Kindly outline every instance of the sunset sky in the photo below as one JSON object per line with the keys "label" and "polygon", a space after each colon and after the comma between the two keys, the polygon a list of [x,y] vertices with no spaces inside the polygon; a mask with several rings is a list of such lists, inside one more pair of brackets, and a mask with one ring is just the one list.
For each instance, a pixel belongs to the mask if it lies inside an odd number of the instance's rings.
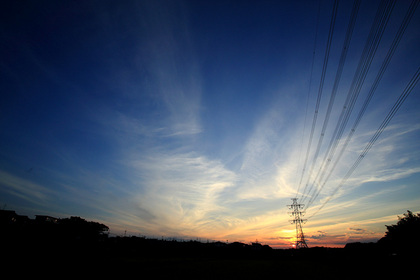
{"label": "sunset sky", "polygon": [[[306,206],[304,230],[309,246],[342,246],[353,241],[375,241],[384,235],[385,225],[394,224],[406,210],[420,212],[420,84],[409,90],[410,94],[353,172],[349,172],[420,67],[420,7],[409,16],[411,1],[361,1],[358,10],[352,1],[339,1],[337,8],[332,1],[99,1],[3,1],[0,7],[0,91],[0,207],[25,215],[43,214],[58,217],[78,216],[107,224],[113,234],[145,235],[151,237],[168,237],[250,242],[258,241],[276,248],[290,248],[295,241],[295,227],[290,222],[288,205],[295,196]],[[377,15],[382,15],[383,33],[371,49],[371,62],[366,67],[367,54],[364,50]],[[356,11],[353,31],[342,62],[342,76],[338,75],[352,11]],[[334,142],[333,136],[342,112],[351,112],[341,134]],[[353,127],[370,92],[374,93],[360,121]],[[351,111],[345,98],[356,91],[357,98]],[[409,17],[399,42],[394,41],[403,23]],[[325,156],[328,149],[336,146],[334,157]],[[390,59],[381,76],[381,68]]]}

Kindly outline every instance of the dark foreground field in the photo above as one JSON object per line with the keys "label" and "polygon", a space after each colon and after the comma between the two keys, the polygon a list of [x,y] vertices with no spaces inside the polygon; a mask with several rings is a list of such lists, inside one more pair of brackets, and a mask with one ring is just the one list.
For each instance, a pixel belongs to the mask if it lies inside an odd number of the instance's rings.
{"label": "dark foreground field", "polygon": [[415,273],[415,259],[406,257],[382,255],[372,252],[352,252],[346,249],[316,248],[304,250],[270,250],[265,252],[259,251],[245,250],[233,251],[228,248],[204,249],[191,249],[191,244],[184,244],[186,248],[174,251],[174,247],[164,248],[157,248],[151,252],[148,248],[124,246],[120,244],[110,244],[108,239],[104,244],[82,247],[78,244],[54,247],[50,244],[44,248],[39,244],[10,251],[2,251],[7,257],[2,266],[9,271],[13,271],[16,277],[22,276],[54,278],[69,277],[84,277],[98,279],[104,279],[128,277],[133,279],[285,279],[402,279]]}
{"label": "dark foreground field", "polygon": [[[45,279],[113,279],[275,279],[417,279],[419,259],[419,246],[409,246],[406,238],[392,239],[396,226],[388,226],[389,236],[378,243],[350,243],[344,248],[328,248],[318,247],[306,249],[275,250],[268,246],[257,243],[247,244],[236,242],[231,243],[165,240],[151,239],[143,237],[109,237],[107,226],[94,222],[89,222],[79,217],[60,219],[47,216],[37,216],[35,220],[17,214],[13,211],[1,210],[0,215],[0,236],[1,270],[4,275],[18,279],[41,277]],[[417,236],[418,231],[410,227],[405,236]],[[406,219],[400,219],[400,224],[407,225],[409,217],[416,217],[409,212]]]}
{"label": "dark foreground field", "polygon": [[267,260],[253,259],[176,259],[124,260],[119,260],[116,267],[126,272],[132,272],[139,269],[147,275],[152,275],[157,276],[161,279],[269,279],[273,278],[280,279],[288,279],[292,278],[297,279],[400,279],[395,262],[389,262],[377,263],[369,261],[363,263],[357,262],[350,263],[346,260],[328,261],[293,259],[271,259]]}

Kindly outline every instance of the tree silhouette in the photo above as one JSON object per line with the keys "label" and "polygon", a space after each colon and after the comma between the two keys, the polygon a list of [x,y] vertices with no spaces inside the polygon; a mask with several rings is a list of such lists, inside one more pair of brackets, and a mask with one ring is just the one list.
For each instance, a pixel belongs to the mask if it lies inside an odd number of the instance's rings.
{"label": "tree silhouette", "polygon": [[72,238],[89,239],[96,239],[102,235],[106,235],[109,229],[106,225],[91,221],[87,221],[83,218],[72,216],[72,217],[59,220],[59,224],[63,235],[67,235],[67,236]]}
{"label": "tree silhouette", "polygon": [[398,221],[396,225],[386,225],[387,231],[384,237],[379,240],[379,244],[380,244],[393,253],[401,254],[405,254],[420,249],[420,242],[418,238],[420,235],[420,213],[414,215],[411,211],[407,210],[407,213],[403,213],[403,217],[398,216]]}

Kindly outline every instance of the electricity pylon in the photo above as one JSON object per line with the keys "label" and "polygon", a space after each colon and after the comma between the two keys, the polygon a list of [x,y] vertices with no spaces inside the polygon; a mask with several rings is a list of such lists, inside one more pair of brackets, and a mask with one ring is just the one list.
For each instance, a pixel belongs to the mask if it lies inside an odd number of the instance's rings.
{"label": "electricity pylon", "polygon": [[293,219],[289,221],[293,224],[296,224],[296,249],[304,248],[308,248],[308,247],[305,240],[303,231],[302,227],[302,223],[306,222],[308,220],[304,219],[301,218],[304,214],[304,212],[303,211],[299,211],[304,207],[304,204],[298,204],[297,202],[297,198],[292,198],[293,203],[290,205],[288,205],[289,209],[294,211],[288,213],[293,217]]}

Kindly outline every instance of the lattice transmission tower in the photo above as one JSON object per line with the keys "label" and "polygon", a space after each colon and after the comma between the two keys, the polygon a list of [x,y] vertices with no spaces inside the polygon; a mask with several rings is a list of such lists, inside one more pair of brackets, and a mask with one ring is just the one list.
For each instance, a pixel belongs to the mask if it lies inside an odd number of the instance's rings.
{"label": "lattice transmission tower", "polygon": [[292,198],[293,203],[290,205],[288,205],[289,209],[293,211],[288,213],[294,218],[290,221],[291,223],[296,225],[296,249],[304,248],[308,248],[305,239],[302,227],[302,223],[304,223],[308,220],[304,219],[301,218],[304,214],[304,212],[303,211],[299,211],[304,207],[304,204],[298,204],[297,202],[297,198]]}

